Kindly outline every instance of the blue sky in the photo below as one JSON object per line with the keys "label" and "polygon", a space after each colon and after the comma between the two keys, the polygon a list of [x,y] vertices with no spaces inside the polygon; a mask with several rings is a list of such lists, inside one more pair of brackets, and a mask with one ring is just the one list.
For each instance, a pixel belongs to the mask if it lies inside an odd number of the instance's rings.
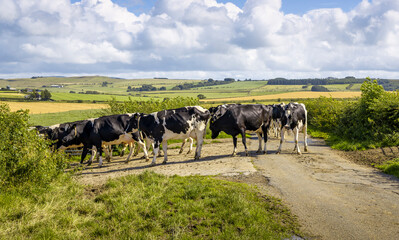
{"label": "blue sky", "polygon": [[[298,0],[282,0],[282,7],[281,9],[284,13],[303,14],[310,10],[322,8],[340,8],[345,11],[349,11],[362,1],[360,0]],[[132,12],[136,14],[148,13],[155,4],[156,0],[114,0],[114,2],[121,6],[128,8]],[[218,2],[223,3],[230,2],[241,8],[245,5],[246,0],[218,0]],[[71,0],[71,3],[80,2],[80,0]]]}
{"label": "blue sky", "polygon": [[355,77],[399,78],[399,0],[331,0],[327,1],[305,0],[242,0],[238,1],[204,0],[85,0],[78,1],[62,0],[37,0],[29,2],[22,0],[0,0],[0,78],[58,75],[103,75],[127,78],[158,77],[204,79],[208,78],[221,79],[225,77],[267,79],[276,77],[297,78],[357,76]]}

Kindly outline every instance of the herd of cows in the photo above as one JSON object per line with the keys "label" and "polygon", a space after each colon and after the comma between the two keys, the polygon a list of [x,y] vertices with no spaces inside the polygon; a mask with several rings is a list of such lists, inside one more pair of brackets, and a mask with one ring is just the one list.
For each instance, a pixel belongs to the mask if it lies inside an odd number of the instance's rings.
{"label": "herd of cows", "polygon": [[163,164],[167,162],[167,139],[183,139],[183,146],[187,139],[191,140],[190,147],[191,151],[194,138],[197,142],[195,160],[199,160],[208,122],[210,122],[209,127],[212,132],[213,140],[222,131],[232,136],[234,146],[233,155],[237,154],[237,135],[241,135],[246,155],[249,155],[246,143],[246,133],[256,133],[259,141],[258,153],[267,153],[266,145],[268,138],[269,127],[280,131],[280,145],[276,153],[281,153],[281,147],[284,140],[284,130],[293,130],[295,138],[295,145],[294,152],[301,153],[298,144],[298,131],[304,131],[304,150],[307,151],[307,112],[304,104],[294,103],[287,104],[269,105],[257,104],[227,104],[205,109],[200,106],[191,106],[168,110],[164,110],[148,114],[139,113],[104,116],[97,118],[59,124],[47,127],[35,126],[38,132],[53,141],[53,147],[61,150],[65,149],[82,147],[81,164],[90,150],[91,156],[88,162],[89,166],[97,153],[99,157],[99,166],[102,167],[102,152],[104,151],[107,159],[111,157],[110,150],[112,145],[124,144],[131,147],[126,162],[128,162],[133,152],[133,143],[137,143],[143,150],[145,158],[149,161],[148,148],[152,144],[154,157],[150,165],[155,165],[161,143],[164,154]]}

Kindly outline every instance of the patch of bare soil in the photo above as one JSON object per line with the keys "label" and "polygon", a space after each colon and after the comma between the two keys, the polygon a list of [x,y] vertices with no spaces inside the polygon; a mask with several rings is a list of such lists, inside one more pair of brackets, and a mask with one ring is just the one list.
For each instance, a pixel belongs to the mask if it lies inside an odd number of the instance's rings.
{"label": "patch of bare soil", "polygon": [[147,170],[166,175],[179,175],[183,176],[192,175],[227,175],[248,174],[256,172],[256,170],[251,162],[251,157],[244,156],[243,152],[239,153],[237,157],[231,157],[233,148],[231,139],[221,139],[216,143],[212,143],[208,139],[203,146],[200,160],[194,162],[195,146],[191,153],[187,154],[188,146],[181,155],[179,152],[179,144],[172,144],[168,145],[168,162],[162,165],[163,157],[157,157],[156,166],[150,166],[152,156],[148,162],[142,159],[143,153],[139,153],[139,155],[131,159],[129,163],[125,163],[126,157],[115,157],[109,162],[104,161],[102,168],[98,167],[96,161],[90,166],[84,165],[84,170],[79,173],[76,177],[82,184],[97,185],[101,185],[105,183],[107,179],[133,174],[138,174]]}
{"label": "patch of bare soil", "polygon": [[344,157],[358,164],[366,165],[371,166],[375,164],[380,165],[387,161],[392,160],[395,158],[399,158],[399,146],[395,146],[397,147],[388,147],[382,148],[372,149],[361,151],[336,151],[339,155]]}

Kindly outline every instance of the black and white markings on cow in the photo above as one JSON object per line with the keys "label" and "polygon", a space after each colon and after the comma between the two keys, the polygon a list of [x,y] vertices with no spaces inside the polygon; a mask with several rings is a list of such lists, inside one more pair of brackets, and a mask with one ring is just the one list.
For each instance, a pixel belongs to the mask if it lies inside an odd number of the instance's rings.
{"label": "black and white markings on cow", "polygon": [[282,125],[281,130],[281,134],[280,145],[277,151],[277,154],[281,153],[282,144],[284,141],[284,134],[286,130],[292,130],[294,133],[294,140],[295,144],[294,149],[298,154],[302,154],[299,147],[298,140],[299,131],[302,131],[304,136],[304,151],[306,152],[308,151],[307,136],[307,111],[305,105],[293,102],[286,105],[281,120]]}
{"label": "black and white markings on cow", "polygon": [[216,109],[212,109],[213,113],[210,124],[210,129],[212,132],[212,137],[213,139],[217,137],[221,130],[233,137],[233,141],[234,147],[232,156],[236,155],[237,151],[237,135],[240,133],[247,157],[249,154],[246,144],[246,139],[245,132],[253,132],[257,134],[259,142],[258,153],[262,151],[262,136],[263,134],[264,146],[263,153],[267,153],[267,149],[266,145],[267,141],[267,133],[272,117],[272,107],[260,104],[250,104],[246,105],[233,104],[219,105]]}
{"label": "black and white markings on cow", "polygon": [[197,145],[195,155],[196,160],[200,158],[203,139],[205,135],[207,122],[210,116],[209,111],[199,106],[189,106],[176,109],[165,110],[149,114],[136,114],[135,117],[134,128],[138,131],[142,131],[147,137],[153,141],[154,157],[150,165],[155,165],[157,156],[159,151],[160,145],[162,143],[164,154],[164,159],[163,163],[167,163],[167,140],[172,139],[186,139],[190,137],[197,140]]}
{"label": "black and white markings on cow", "polygon": [[145,145],[140,139],[137,140],[133,134],[133,130],[131,122],[134,114],[121,114],[119,115],[104,116],[99,118],[78,122],[69,128],[68,134],[61,140],[63,146],[69,146],[78,143],[83,144],[83,149],[81,157],[81,163],[82,163],[90,149],[92,154],[88,162],[89,166],[98,151],[99,155],[99,166],[102,166],[102,152],[104,147],[105,152],[108,153],[107,146],[117,144],[125,143],[130,145],[130,152],[126,161],[128,162],[133,152],[132,143],[136,141],[142,146],[146,159],[148,156]]}

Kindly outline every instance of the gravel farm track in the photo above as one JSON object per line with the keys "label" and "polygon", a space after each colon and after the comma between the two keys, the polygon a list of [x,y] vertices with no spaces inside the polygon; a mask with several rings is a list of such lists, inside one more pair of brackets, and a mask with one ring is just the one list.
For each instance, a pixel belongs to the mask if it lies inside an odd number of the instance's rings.
{"label": "gravel farm track", "polygon": [[[251,138],[249,146],[251,157],[244,156],[242,144],[239,139],[238,144],[239,156],[231,157],[233,146],[231,139],[223,139],[216,143],[210,143],[210,139],[203,147],[201,160],[193,161],[194,153],[178,155],[178,148],[168,148],[168,164],[162,164],[163,157],[157,159],[157,165],[152,167],[140,157],[142,153],[132,159],[128,164],[124,163],[125,157],[114,157],[111,162],[104,162],[103,167],[99,168],[95,163],[91,166],[85,168],[77,177],[80,182],[93,186],[103,185],[107,179],[132,174],[137,174],[147,170],[167,175],[180,175],[184,176],[193,174],[206,175],[213,175],[217,178],[256,185],[260,192],[280,198],[298,218],[305,239],[399,239],[399,179],[385,174],[371,167],[362,164],[369,157],[378,163],[378,159],[399,156],[399,148],[378,149],[359,153],[347,153],[334,150],[327,146],[323,140],[308,138],[309,152],[298,155],[292,152],[294,146],[292,136],[288,136],[287,140],[283,145],[282,154],[275,154],[279,144],[279,139],[268,139],[268,154],[264,155],[256,154],[257,144],[257,138]],[[303,152],[303,141],[300,146]]]}

